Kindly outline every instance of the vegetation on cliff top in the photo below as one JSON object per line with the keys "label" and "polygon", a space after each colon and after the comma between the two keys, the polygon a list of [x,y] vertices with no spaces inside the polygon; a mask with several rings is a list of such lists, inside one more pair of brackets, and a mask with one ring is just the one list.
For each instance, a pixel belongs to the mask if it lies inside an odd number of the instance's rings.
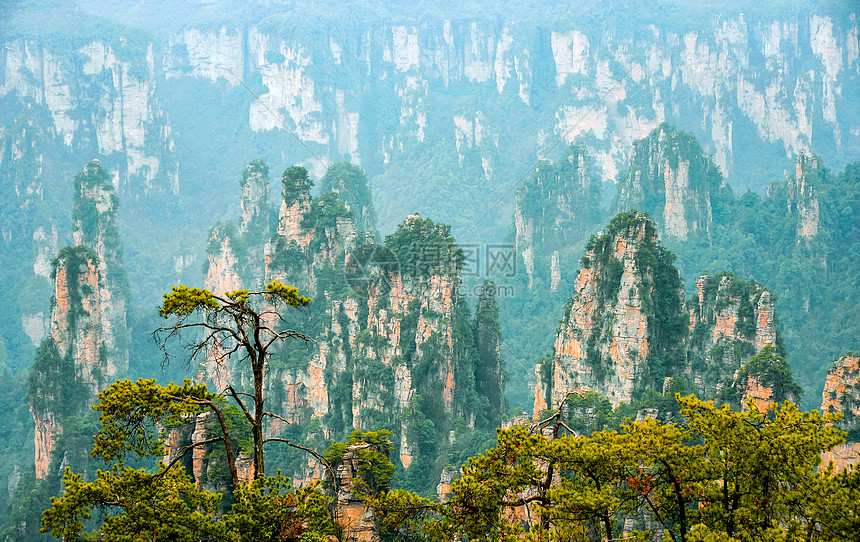
{"label": "vegetation on cliff top", "polygon": [[412,215],[402,224],[398,225],[397,230],[385,238],[385,247],[392,251],[404,274],[418,278],[435,274],[452,275],[458,274],[463,264],[464,254],[451,233],[451,226],[447,224],[435,223],[430,219],[423,219],[416,215]]}
{"label": "vegetation on cliff top", "polygon": [[352,212],[358,227],[361,231],[370,232],[376,232],[376,216],[369,182],[365,172],[359,167],[348,162],[338,162],[329,167],[324,176],[319,180],[320,192],[324,194],[333,191],[337,192],[340,199]]}
{"label": "vegetation on cliff top", "polygon": [[[615,216],[600,236],[592,236],[586,245],[586,255],[580,260],[584,269],[594,269],[597,301],[600,305],[586,345],[586,360],[598,382],[602,382],[606,377],[608,365],[600,353],[599,345],[612,339],[606,327],[611,326],[615,318],[614,311],[618,302],[625,263],[614,255],[619,245],[625,245],[627,253],[634,254],[634,272],[641,309],[648,319],[647,338],[649,346],[645,369],[648,376],[637,382],[635,400],[647,389],[658,389],[666,376],[678,374],[686,364],[683,346],[688,330],[689,317],[684,310],[681,293],[683,289],[679,272],[674,266],[675,255],[658,242],[656,224],[647,215],[634,209]],[[574,303],[570,302],[565,308],[564,319],[568,320]]]}

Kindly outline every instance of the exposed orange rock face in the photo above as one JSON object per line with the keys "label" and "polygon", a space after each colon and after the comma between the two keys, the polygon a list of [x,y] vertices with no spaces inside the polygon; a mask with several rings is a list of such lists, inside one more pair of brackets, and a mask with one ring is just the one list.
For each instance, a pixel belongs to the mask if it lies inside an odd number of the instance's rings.
{"label": "exposed orange rock face", "polygon": [[240,452],[236,458],[237,473],[239,481],[242,482],[248,483],[253,480],[256,473],[253,459],[253,455],[249,452]]}
{"label": "exposed orange rock face", "polygon": [[741,405],[745,408],[747,403],[750,398],[754,401],[756,408],[761,412],[766,412],[769,408],[770,404],[774,401],[774,392],[773,388],[764,386],[758,382],[754,375],[749,374],[742,398]]}
{"label": "exposed orange rock face", "polygon": [[821,408],[823,412],[842,412],[846,420],[850,417],[852,421],[860,416],[860,407],[857,403],[858,393],[858,384],[860,384],[860,355],[849,353],[835,361],[833,366],[826,377]]}
{"label": "exposed orange rock face", "polygon": [[210,247],[218,246],[218,250],[208,255],[208,268],[204,283],[205,288],[218,295],[222,295],[229,291],[243,288],[243,284],[238,271],[239,263],[232,247],[232,239],[224,226],[218,225],[211,231],[209,242]]}
{"label": "exposed orange rock face", "polygon": [[542,381],[541,368],[539,364],[535,369],[536,378],[535,395],[535,400],[533,410],[533,415],[532,417],[534,421],[538,421],[543,411],[548,409],[548,403],[544,397],[543,390],[544,389]]}
{"label": "exposed orange rock face", "polygon": [[[117,366],[106,356],[107,350],[104,336],[103,317],[103,303],[101,296],[105,290],[100,285],[100,270],[93,253],[82,247],[66,250],[57,260],[54,271],[54,296],[56,301],[52,310],[50,325],[50,338],[54,343],[61,358],[71,356],[74,361],[77,375],[93,396],[110,380],[116,376]],[[67,412],[38,411],[30,407],[36,427],[35,438],[36,455],[35,460],[37,476],[41,477],[46,473],[55,445],[55,440],[61,430],[64,417],[75,413]]]}
{"label": "exposed orange rock face", "polygon": [[702,275],[696,280],[697,302],[687,307],[690,317],[690,330],[692,337],[687,348],[702,361],[692,375],[701,393],[711,394],[719,384],[719,377],[733,375],[743,364],[769,344],[777,344],[777,331],[775,325],[773,297],[770,292],[754,281],[742,281],[732,274],[726,273],[713,276]]}
{"label": "exposed orange rock face", "polygon": [[303,187],[299,187],[297,196],[293,202],[289,203],[285,200],[282,200],[279,214],[279,224],[277,232],[280,236],[284,237],[288,243],[292,242],[296,242],[299,247],[304,249],[308,247],[313,236],[313,231],[306,231],[302,226],[302,222],[305,217],[310,211],[311,201],[309,191]]}
{"label": "exposed orange rock face", "polygon": [[457,479],[458,473],[456,469],[447,466],[442,472],[439,483],[436,488],[437,496],[440,501],[444,501],[452,492],[452,482]]}
{"label": "exposed orange rock face", "polygon": [[770,291],[764,290],[760,297],[755,310],[756,324],[756,333],[754,343],[758,352],[768,344],[777,344],[777,335],[774,317],[774,304]]}
{"label": "exposed orange rock face", "polygon": [[[585,263],[576,278],[569,311],[562,320],[555,343],[551,369],[538,367],[534,409],[535,419],[542,410],[558,405],[570,391],[596,391],[607,397],[615,405],[632,400],[634,391],[640,383],[655,387],[661,383],[652,380],[648,358],[656,353],[664,360],[668,355],[689,362],[685,370],[697,393],[709,396],[716,392],[723,376],[729,377],[767,345],[779,343],[774,322],[774,302],[770,292],[754,281],[742,281],[730,273],[699,277],[696,283],[698,294],[684,306],[683,290],[679,282],[672,292],[655,292],[654,268],[641,267],[640,251],[653,249],[646,241],[654,242],[652,222],[631,212],[615,217],[608,232],[590,243],[584,259]],[[673,344],[655,346],[658,330],[651,329],[647,310],[654,310],[654,300],[659,296],[679,299],[677,318],[663,309],[662,319],[672,318],[681,324],[689,316],[689,326],[675,332]],[[753,380],[740,386],[763,405],[770,400],[772,392]]]}
{"label": "exposed orange rock face", "polygon": [[[198,484],[204,474],[203,467],[203,462],[206,456],[206,448],[203,446],[196,446],[192,451],[192,473]],[[191,436],[191,442],[195,444],[199,443],[207,439],[207,433],[205,424],[208,417],[208,413],[197,416],[194,431]]]}
{"label": "exposed orange rock face", "polygon": [[62,427],[57,421],[53,413],[36,413],[31,406],[31,413],[33,416],[35,424],[35,474],[37,479],[42,479],[47,475],[57,436],[62,431]]}
{"label": "exposed orange rock face", "polygon": [[831,451],[822,453],[821,464],[824,468],[832,462],[835,472],[841,472],[850,466],[857,465],[860,461],[860,443],[856,442],[847,442],[836,447]]}
{"label": "exposed orange rock face", "polygon": [[[61,261],[57,268],[55,284],[55,297],[57,301],[51,317],[51,336],[57,345],[60,355],[64,357],[70,353],[75,360],[78,373],[94,394],[98,391],[99,384],[105,377],[97,375],[109,372],[105,376],[110,377],[113,371],[107,371],[99,362],[99,349],[103,344],[101,321],[101,309],[98,268],[92,261],[88,261],[70,273],[65,261]],[[79,300],[77,306],[73,306],[73,298]],[[73,282],[69,280],[69,274],[76,278]],[[75,318],[70,318],[71,311],[75,311]]]}
{"label": "exposed orange rock face", "polygon": [[367,542],[379,540],[379,535],[376,529],[373,512],[366,504],[359,488],[359,465],[357,453],[362,450],[370,448],[370,444],[360,443],[348,447],[339,465],[333,465],[336,471],[334,485],[336,490],[335,496],[337,511],[335,520],[344,532],[346,539],[352,542]]}
{"label": "exposed orange rock face", "polygon": [[[637,257],[639,246],[647,237],[644,214],[638,223],[617,234],[611,241],[611,256],[620,266],[619,285],[613,298],[607,298],[601,288],[609,270],[600,263],[594,250],[587,252],[586,257],[592,262],[590,266],[582,269],[576,277],[571,309],[562,321],[556,340],[551,396],[544,398],[542,392],[536,398],[534,409],[535,417],[545,408],[560,404],[569,391],[599,391],[607,396],[614,405],[631,400],[634,387],[641,377],[650,347],[647,316],[643,308],[640,287],[649,276],[650,270],[639,268]],[[589,343],[595,345],[596,351],[607,366],[603,377],[596,376],[588,356]],[[537,389],[546,389],[539,371]]]}
{"label": "exposed orange rock face", "polygon": [[121,247],[118,236],[117,215],[118,202],[109,175],[99,164],[98,160],[91,160],[75,180],[75,209],[95,207],[96,215],[86,217],[88,224],[83,224],[81,217],[75,220],[73,234],[75,245],[84,245],[94,250],[99,257],[98,264],[97,300],[99,315],[96,321],[101,328],[101,339],[107,354],[102,372],[107,381],[113,380],[117,374],[124,373],[128,367],[129,354],[127,344],[131,343],[127,323],[126,297],[120,277],[125,275],[121,257]]}
{"label": "exposed orange rock face", "polygon": [[[860,355],[853,353],[848,353],[835,361],[826,378],[822,398],[821,411],[827,413],[843,413],[843,420],[837,425],[844,430],[853,430],[857,428],[860,420]],[[822,455],[822,465],[826,465],[832,460],[837,471],[843,470],[848,466],[860,463],[860,442],[847,442]]]}

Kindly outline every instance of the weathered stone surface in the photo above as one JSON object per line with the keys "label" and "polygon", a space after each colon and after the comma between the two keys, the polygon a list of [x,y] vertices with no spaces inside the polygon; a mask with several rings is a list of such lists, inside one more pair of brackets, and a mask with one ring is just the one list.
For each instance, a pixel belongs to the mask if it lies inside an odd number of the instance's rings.
{"label": "weathered stone surface", "polygon": [[459,472],[455,468],[447,467],[441,472],[440,481],[436,488],[436,493],[439,500],[442,501],[446,500],[448,496],[452,493],[452,482],[457,479]]}
{"label": "weathered stone surface", "polygon": [[[598,254],[595,246],[585,253],[590,264],[579,271],[574,284],[574,291],[569,311],[562,320],[555,344],[551,371],[539,371],[538,392],[535,403],[535,414],[559,404],[570,391],[598,391],[606,395],[615,405],[632,400],[634,388],[648,377],[647,361],[650,351],[649,320],[643,307],[642,292],[650,295],[647,284],[653,277],[653,269],[640,266],[638,255],[644,241],[654,242],[653,224],[643,215],[639,213],[630,225],[602,237],[599,245],[606,253]],[[552,383],[543,381],[546,374],[551,374]],[[618,281],[609,288],[608,281]],[[678,291],[673,295],[682,296],[684,292]],[[546,389],[551,389],[550,395],[544,395]]]}
{"label": "weathered stone surface", "polygon": [[0,97],[14,92],[20,99],[47,107],[60,142],[71,150],[81,148],[81,132],[86,132],[86,145],[96,144],[101,156],[117,155],[124,165],[116,170],[117,183],[145,192],[157,179],[166,182],[162,188],[177,193],[179,186],[178,168],[174,154],[174,142],[169,120],[162,109],[157,94],[157,81],[154,73],[155,61],[152,44],[148,44],[142,55],[131,62],[115,51],[113,45],[100,41],[93,41],[72,52],[80,57],[80,62],[71,63],[56,51],[33,41],[21,39],[5,43],[1,64],[4,74],[0,90]]}
{"label": "weathered stone surface", "polygon": [[101,369],[106,383],[128,370],[130,335],[127,325],[127,292],[126,277],[121,255],[123,249],[118,230],[118,212],[119,202],[107,171],[101,167],[98,160],[91,160],[75,179],[75,207],[73,213],[74,226],[73,237],[76,245],[84,245],[93,249],[98,256],[98,272],[97,285],[87,285],[98,290],[96,298],[98,305],[96,322],[101,329],[102,337],[106,351],[105,366]]}
{"label": "weathered stone surface", "polygon": [[558,164],[541,163],[532,177],[517,192],[515,215],[516,251],[524,266],[528,279],[528,288],[533,288],[535,276],[549,276],[551,281],[550,288],[555,292],[562,277],[562,272],[575,265],[570,250],[570,243],[585,237],[589,225],[596,220],[596,213],[599,207],[600,184],[593,181],[589,153],[584,145],[579,144],[568,149]]}
{"label": "weathered stone surface", "polygon": [[208,269],[204,282],[205,288],[218,295],[237,289],[243,288],[243,282],[239,274],[239,263],[232,245],[234,239],[227,225],[218,224],[212,229],[209,239]]}
{"label": "weathered stone surface", "polygon": [[841,472],[850,466],[854,466],[860,463],[860,442],[849,442],[836,446],[833,450],[822,453],[821,466],[827,466],[832,462],[835,472]]}
{"label": "weathered stone surface", "polygon": [[[50,329],[50,338],[56,346],[60,358],[69,357],[74,360],[77,375],[93,395],[103,386],[104,359],[100,359],[104,343],[100,323],[101,310],[98,265],[92,258],[93,254],[79,247],[58,260],[54,270],[54,305],[51,316]],[[42,478],[47,472],[57,438],[62,430],[62,420],[75,412],[55,412],[43,409],[37,410],[30,405],[36,428],[34,436],[36,453],[35,460],[37,478]],[[36,393],[47,393],[38,389]]]}
{"label": "weathered stone surface", "polygon": [[745,407],[750,399],[753,400],[757,410],[761,412],[765,412],[769,409],[770,405],[774,400],[774,388],[763,385],[753,374],[748,375],[746,384],[743,390],[743,394],[741,400],[741,404]]}
{"label": "weathered stone surface", "polygon": [[102,329],[100,325],[102,304],[99,295],[99,272],[96,264],[92,259],[81,263],[78,259],[71,262],[60,260],[55,276],[55,296],[56,302],[51,319],[51,336],[57,346],[61,357],[69,356],[75,360],[76,370],[81,379],[90,387],[90,391],[95,394],[104,380],[103,374],[111,375],[100,362],[100,348],[104,345]]}
{"label": "weathered stone surface", "polygon": [[53,413],[37,413],[31,408],[31,414],[33,415],[35,426],[34,441],[35,439],[35,457],[34,461],[35,469],[35,475],[37,479],[42,479],[47,475],[52,455],[56,442],[56,438],[62,430],[62,426],[58,422]]}
{"label": "weathered stone surface", "polygon": [[633,208],[642,208],[650,201],[663,201],[662,211],[655,218],[660,226],[662,237],[685,240],[690,236],[700,236],[710,240],[712,219],[711,195],[725,183],[720,170],[710,157],[706,155],[691,134],[676,130],[666,124],[662,124],[645,138],[636,142],[626,178],[621,179],[616,210],[621,211]]}
{"label": "weathered stone surface", "polygon": [[[286,174],[278,228],[266,237],[264,281],[277,280],[299,287],[303,294],[314,296],[314,309],[284,313],[290,326],[300,331],[313,328],[312,343],[286,342],[272,348],[266,387],[269,409],[283,417],[267,425],[266,434],[271,437],[315,423],[321,429],[308,436],[318,448],[331,438],[342,438],[354,429],[373,430],[383,428],[391,430],[397,460],[406,470],[412,466],[419,448],[409,424],[418,390],[439,398],[440,418],[432,420],[441,434],[444,427],[444,446],[450,446],[451,423],[461,415],[470,429],[475,427],[476,413],[468,411],[460,397],[488,391],[476,388],[474,367],[457,367],[454,326],[464,324],[470,336],[476,333],[463,319],[458,292],[460,281],[457,268],[428,268],[428,274],[417,262],[402,261],[399,267],[373,260],[356,264],[356,272],[367,274],[368,282],[347,283],[349,265],[375,251],[391,251],[375,244],[373,234],[363,235],[335,193],[311,198],[301,170],[290,168]],[[245,286],[242,270],[248,268],[252,253],[246,226],[229,235],[221,224],[211,234],[206,288],[219,293]],[[247,369],[233,360],[217,359],[230,345],[215,345],[200,372],[200,380],[209,382],[219,389],[248,381]],[[447,231],[413,214],[401,227],[406,236],[419,245],[424,235],[447,235]],[[299,486],[320,475],[319,465],[309,463],[308,468],[288,473]],[[485,339],[488,354],[496,353],[495,379],[501,379],[500,349]],[[503,396],[499,391],[492,402],[493,416],[500,415]],[[252,205],[243,203],[243,224]],[[413,373],[419,364],[424,364],[419,378]],[[301,313],[313,311],[313,317],[306,321]],[[427,252],[440,248],[431,243]],[[234,249],[240,243],[245,251]],[[258,177],[242,179],[246,183]]]}
{"label": "weathered stone surface", "polygon": [[363,497],[363,491],[359,470],[358,452],[372,448],[371,444],[359,443],[348,447],[344,454],[340,463],[332,466],[335,472],[333,481],[330,473],[326,472],[326,479],[334,490],[334,497],[336,505],[335,519],[339,528],[343,530],[347,540],[351,542],[366,542],[379,540],[379,534],[376,527],[372,509],[367,506]]}
{"label": "weathered stone surface", "polygon": [[[677,271],[670,262],[658,263],[661,252],[656,244],[656,227],[643,215],[630,212],[616,216],[606,233],[590,243],[574,285],[574,292],[560,326],[554,347],[554,358],[538,366],[534,406],[535,419],[546,409],[556,407],[570,391],[596,391],[609,398],[613,405],[630,401],[649,388],[658,391],[666,387],[665,377],[680,377],[689,381],[698,395],[711,397],[724,386],[736,387],[740,394],[735,400],[753,397],[762,405],[772,398],[771,391],[750,375],[749,381],[737,383],[732,379],[745,363],[767,346],[780,344],[775,324],[773,298],[769,291],[754,281],[743,281],[728,272],[713,276],[701,275],[696,282],[697,295],[683,305],[683,291]],[[651,356],[658,360],[656,368],[650,365]],[[663,273],[663,280],[654,280],[657,272]],[[661,311],[659,320],[652,316]],[[667,343],[667,335],[675,338]]]}
{"label": "weathered stone surface", "polygon": [[853,353],[848,353],[835,361],[826,378],[822,398],[821,411],[825,413],[841,413],[844,417],[837,425],[842,429],[849,432],[848,442],[837,447],[832,451],[822,454],[822,465],[826,465],[832,460],[837,471],[845,470],[846,466],[860,464],[860,442],[857,442],[857,430],[860,425],[860,355]]}
{"label": "weathered stone surface", "polygon": [[687,310],[690,316],[690,338],[687,346],[692,362],[690,375],[701,394],[710,395],[721,385],[721,379],[732,375],[746,362],[768,344],[776,345],[778,341],[774,318],[774,302],[770,292],[755,281],[743,281],[729,272],[711,276],[701,275],[696,282],[697,296],[688,301]]}
{"label": "weathered stone surface", "polygon": [[799,153],[796,159],[795,175],[788,178],[788,190],[787,213],[797,215],[797,238],[807,243],[817,235],[820,221],[817,188],[819,177],[823,168],[820,157]]}
{"label": "weathered stone surface", "polygon": [[[130,337],[126,320],[126,306],[127,296],[124,270],[121,258],[122,248],[118,235],[116,214],[118,204],[109,174],[93,159],[75,179],[74,222],[73,238],[78,246],[64,248],[52,263],[53,302],[47,336],[56,348],[59,357],[72,360],[76,377],[86,388],[92,399],[106,385],[128,371]],[[37,428],[35,435],[37,473],[41,476],[45,474],[55,442],[65,417],[77,414],[31,408]],[[44,385],[74,386],[75,382],[53,383],[39,381]],[[56,230],[45,236],[48,244],[56,237]],[[40,319],[36,317],[31,325],[38,327]],[[81,398],[86,406],[93,401]],[[34,339],[39,330],[32,331]]]}

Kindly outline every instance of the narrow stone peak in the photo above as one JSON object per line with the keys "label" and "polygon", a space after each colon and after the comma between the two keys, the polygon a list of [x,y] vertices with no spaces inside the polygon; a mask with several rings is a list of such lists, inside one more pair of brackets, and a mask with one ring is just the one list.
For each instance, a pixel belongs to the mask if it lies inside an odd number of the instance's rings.
{"label": "narrow stone peak", "polygon": [[672,265],[674,256],[658,244],[655,223],[643,213],[634,210],[617,215],[608,226],[607,231],[589,241],[580,271],[575,280],[574,292],[560,325],[552,359],[544,361],[539,371],[538,392],[535,404],[535,417],[544,409],[558,405],[570,391],[596,391],[608,397],[614,405],[632,400],[644,390],[652,388],[675,370],[683,368],[682,340],[688,323],[682,307],[683,291],[678,272]]}
{"label": "narrow stone peak", "polygon": [[590,225],[597,222],[599,213],[600,187],[594,180],[590,165],[591,161],[587,147],[580,142],[569,147],[557,163],[541,162],[534,173],[517,192],[515,215],[515,239],[518,259],[523,263],[529,280],[528,287],[533,287],[536,275],[550,275],[555,286],[561,279],[560,270],[572,266],[578,256],[573,254],[570,248],[586,238]]}
{"label": "narrow stone peak", "polygon": [[534,408],[534,416],[561,403],[569,392],[598,392],[615,405],[634,402],[650,390],[666,394],[666,383],[680,378],[688,390],[707,397],[716,397],[738,406],[751,396],[764,406],[770,401],[798,401],[801,391],[794,382],[784,358],[784,347],[775,325],[774,301],[769,291],[754,280],[745,281],[732,274],[701,275],[696,281],[696,293],[686,301],[673,254],[659,245],[656,223],[644,213],[634,210],[617,215],[604,230],[588,242],[574,286],[574,292],[566,308],[556,338],[553,355],[538,366]]}
{"label": "narrow stone peak", "polygon": [[710,240],[713,219],[712,200],[726,187],[722,173],[711,157],[706,154],[692,134],[662,123],[645,138],[636,141],[627,173],[621,177],[619,189],[614,205],[617,212],[633,208],[659,209],[656,218],[663,237],[685,240],[689,237],[702,236]]}
{"label": "narrow stone peak", "polygon": [[687,342],[687,348],[691,374],[697,390],[706,395],[712,395],[722,384],[723,378],[734,373],[768,344],[777,346],[778,354],[784,355],[781,338],[776,330],[774,301],[769,290],[754,280],[745,281],[730,273],[719,273],[711,276],[701,275],[696,282],[697,293],[687,300],[687,310],[690,316],[690,336]]}

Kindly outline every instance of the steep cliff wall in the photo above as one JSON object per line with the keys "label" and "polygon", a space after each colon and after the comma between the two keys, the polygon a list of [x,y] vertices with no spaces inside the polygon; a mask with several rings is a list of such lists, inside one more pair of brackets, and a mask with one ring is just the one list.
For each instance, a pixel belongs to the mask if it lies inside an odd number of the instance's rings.
{"label": "steep cliff wall", "polygon": [[820,222],[820,209],[818,191],[824,176],[824,169],[822,159],[818,156],[801,153],[796,157],[795,175],[787,179],[787,184],[786,204],[787,212],[796,222],[797,239],[808,243],[818,234]]}
{"label": "steep cliff wall", "polygon": [[[156,296],[166,283],[197,281],[202,252],[188,251],[196,238],[233,202],[227,187],[238,156],[261,155],[270,160],[301,162],[321,177],[323,163],[349,158],[380,180],[373,189],[387,197],[376,202],[381,224],[395,225],[405,207],[471,230],[488,192],[507,190],[511,171],[524,171],[560,138],[587,142],[594,176],[615,181],[630,163],[633,142],[666,120],[695,133],[729,181],[760,189],[796,152],[813,150],[835,165],[854,158],[860,148],[860,124],[853,113],[860,90],[857,16],[848,10],[827,13],[787,10],[774,21],[773,13],[720,14],[671,6],[672,18],[659,11],[606,3],[571,20],[563,9],[548,9],[539,28],[521,20],[517,10],[438,14],[413,19],[399,11],[396,25],[385,11],[363,10],[348,30],[338,26],[344,12],[253,5],[239,13],[223,14],[221,4],[205,7],[205,20],[189,9],[175,8],[184,24],[168,29],[161,24],[150,34],[104,20],[111,14],[54,13],[54,20],[73,20],[74,37],[57,39],[54,28],[39,28],[45,6],[22,5],[0,45],[0,181],[2,215],[17,217],[0,225],[4,246],[20,255],[22,270],[39,261],[37,230],[51,231],[51,217],[81,154],[99,157],[123,200],[141,202],[130,209],[139,219],[128,231],[134,246],[148,247],[152,239],[167,240],[155,256],[131,251],[126,258],[135,295]],[[673,234],[705,228],[706,208],[670,189],[671,208],[666,213]],[[18,332],[39,336],[39,310],[28,310],[3,323]],[[476,228],[489,239],[497,236],[499,219],[513,210],[507,200]],[[664,188],[698,182],[680,166],[659,172]],[[419,170],[432,174],[425,190],[402,188]],[[554,286],[563,288],[567,263],[561,253]],[[240,80],[261,97],[259,103],[245,90]],[[689,212],[701,213],[694,228]],[[308,148],[287,136],[292,130]]]}
{"label": "steep cliff wall", "polygon": [[[518,257],[528,277],[528,289],[534,286],[537,266],[538,276],[549,276],[558,271],[562,266],[566,269],[574,265],[575,257],[571,253],[571,246],[583,240],[593,225],[597,222],[600,208],[600,187],[590,168],[588,149],[582,144],[569,146],[558,164],[541,163],[537,170],[517,192],[515,215],[516,247]],[[557,288],[558,280],[553,280],[550,285],[553,292]]]}
{"label": "steep cliff wall", "polygon": [[640,399],[646,390],[664,391],[667,377],[687,381],[687,389],[705,397],[714,397],[740,407],[752,396],[763,409],[770,401],[799,401],[801,393],[784,358],[784,347],[776,329],[773,296],[756,281],[743,281],[730,273],[700,276],[696,282],[697,294],[685,301],[678,271],[673,265],[674,256],[657,243],[656,224],[637,210],[617,215],[604,233],[590,241],[556,338],[553,357],[543,360],[536,370],[535,417],[544,409],[556,407],[570,391],[598,391],[615,405]]}
{"label": "steep cliff wall", "polygon": [[835,361],[828,373],[826,380],[822,398],[821,411],[827,413],[841,413],[843,418],[838,425],[841,429],[848,432],[847,442],[822,455],[822,464],[826,465],[832,460],[837,471],[843,470],[850,465],[856,465],[860,460],[860,434],[858,434],[858,420],[860,420],[860,355],[850,352]]}
{"label": "steep cliff wall", "polygon": [[[629,145],[665,120],[694,127],[713,150],[717,166],[726,174],[744,173],[734,162],[748,160],[745,141],[774,142],[787,157],[811,147],[814,126],[837,131],[832,140],[819,142],[840,149],[858,144],[857,135],[836,113],[848,107],[847,88],[857,88],[857,21],[853,14],[840,20],[814,13],[776,21],[744,15],[704,17],[694,29],[652,19],[652,13],[613,13],[610,6],[600,16],[611,21],[635,18],[644,32],[631,36],[623,24],[603,33],[583,21],[582,27],[549,20],[543,33],[511,21],[430,19],[391,26],[378,21],[351,34],[282,38],[257,28],[189,29],[171,37],[162,57],[169,79],[191,78],[237,85],[233,74],[259,73],[267,90],[249,110],[248,125],[258,133],[282,128],[266,108],[279,112],[303,140],[320,144],[333,156],[349,155],[357,163],[391,162],[412,143],[431,144],[439,139],[429,128],[440,121],[454,131],[460,163],[472,154],[486,176],[493,177],[498,153],[487,153],[489,107],[475,108],[463,104],[442,114],[432,90],[460,87],[483,90],[490,98],[530,117],[535,110],[556,117],[551,130],[569,141],[586,134],[592,137],[603,178],[613,178],[630,157]],[[331,82],[318,67],[321,59],[340,69],[370,75],[369,88],[382,84],[379,93],[396,99],[393,110],[400,127],[392,133],[378,132],[377,115],[370,111],[351,87]],[[509,144],[501,130],[489,128],[498,140],[489,147]],[[585,115],[595,100],[602,95],[603,103]],[[557,104],[547,97],[563,96]],[[812,72],[804,64],[817,66]]]}
{"label": "steep cliff wall", "polygon": [[[441,470],[440,453],[464,439],[468,444],[474,430],[488,432],[499,423],[504,405],[501,384],[502,367],[494,289],[488,285],[483,292],[479,317],[473,320],[459,291],[462,254],[447,227],[412,214],[381,246],[375,242],[375,235],[358,231],[354,216],[334,191],[313,199],[309,192],[312,183],[304,167],[290,167],[284,174],[278,225],[265,245],[265,281],[277,280],[297,286],[314,300],[306,311],[287,311],[282,325],[304,332],[315,340],[308,345],[291,341],[280,345],[271,356],[267,388],[271,409],[283,416],[266,430],[273,435],[283,435],[318,449],[356,429],[392,431],[396,461],[406,469]],[[253,250],[248,236],[228,223],[218,225],[211,231],[206,287],[219,293],[241,287],[252,288],[240,270],[248,268]],[[201,367],[200,377],[221,389],[228,384],[243,385],[245,367],[233,361],[217,364],[213,355]],[[299,481],[320,476],[319,466],[290,451],[273,459]],[[421,484],[430,478],[418,473]]]}
{"label": "steep cliff wall", "polygon": [[771,293],[755,281],[743,281],[731,273],[721,273],[713,276],[701,275],[696,282],[697,293],[687,300],[687,309],[690,315],[690,335],[687,348],[691,374],[696,389],[707,395],[713,394],[724,377],[734,374],[743,364],[769,344],[778,346],[779,352],[784,356],[784,348],[777,332],[774,319],[774,302]]}
{"label": "steep cliff wall", "polygon": [[53,262],[52,278],[54,285],[50,334],[39,347],[28,382],[28,398],[35,425],[35,464],[37,478],[42,478],[47,474],[58,433],[62,430],[63,421],[68,417],[80,414],[96,391],[103,385],[108,362],[101,324],[101,302],[99,298],[99,256],[84,246],[64,248]]}
{"label": "steep cliff wall", "polygon": [[119,201],[109,175],[100,165],[97,159],[87,164],[81,173],[75,177],[75,189],[73,215],[73,237],[75,246],[85,245],[92,248],[98,256],[99,275],[98,289],[99,315],[97,325],[101,328],[104,344],[107,350],[107,365],[103,369],[105,382],[109,382],[128,370],[130,337],[127,325],[128,282],[122,260],[123,248],[119,235],[117,222]]}
{"label": "steep cliff wall", "polygon": [[683,341],[686,331],[687,318],[683,311],[683,290],[678,272],[672,265],[673,256],[657,243],[655,223],[641,213],[632,211],[616,216],[603,234],[589,242],[582,262],[583,266],[576,278],[574,294],[566,308],[554,346],[554,357],[537,368],[539,395],[535,403],[535,417],[544,409],[559,405],[569,391],[598,391],[607,396],[614,405],[630,401],[645,389],[651,388],[684,367]]}
{"label": "steep cliff wall", "polygon": [[636,141],[633,147],[633,155],[625,177],[620,180],[615,206],[616,211],[622,211],[632,208],[655,209],[655,218],[659,225],[663,238],[675,238],[682,241],[693,235],[711,239],[712,218],[712,196],[717,196],[724,183],[723,176],[711,157],[705,154],[692,134],[676,130],[666,124],[662,124],[644,139]]}
{"label": "steep cliff wall", "polygon": [[117,225],[118,200],[108,174],[95,160],[88,163],[75,180],[73,220],[74,227],[73,236],[77,246],[63,248],[51,263],[51,278],[53,285],[49,334],[39,346],[28,383],[28,398],[36,427],[35,437],[37,478],[46,476],[57,435],[66,419],[80,414],[102,388],[128,371],[130,337],[126,321],[127,286]]}
{"label": "steep cliff wall", "polygon": [[247,261],[247,266],[245,270],[246,280],[249,284],[262,284],[265,272],[264,257],[265,244],[270,234],[270,218],[272,211],[270,202],[269,169],[263,161],[258,159],[248,164],[243,172],[240,185],[241,189],[241,201],[242,215],[239,227],[239,232],[248,250]]}
{"label": "steep cliff wall", "polygon": [[178,168],[174,155],[174,143],[169,122],[161,107],[157,95],[156,60],[152,44],[124,43],[113,44],[97,39],[79,46],[72,50],[47,47],[37,41],[18,39],[4,43],[2,53],[3,83],[0,87],[0,97],[13,96],[21,102],[48,111],[52,122],[51,131],[55,132],[66,150],[96,152],[110,163],[110,175],[118,184],[139,194],[155,189],[177,192],[179,188]]}

